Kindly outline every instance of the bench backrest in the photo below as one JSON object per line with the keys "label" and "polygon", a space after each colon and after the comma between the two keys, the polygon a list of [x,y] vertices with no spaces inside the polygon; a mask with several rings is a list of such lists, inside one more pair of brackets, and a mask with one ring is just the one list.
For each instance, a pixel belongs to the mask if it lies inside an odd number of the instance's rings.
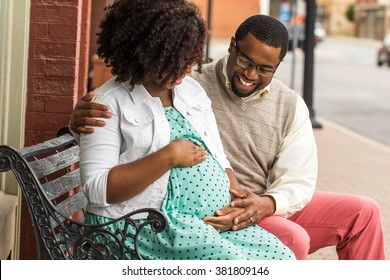
{"label": "bench backrest", "polygon": [[[87,199],[80,184],[79,165],[79,148],[74,138],[69,133],[33,146],[16,149],[4,145],[0,146],[0,172],[12,170],[19,183],[31,216],[35,234],[39,259],[111,259],[140,258],[137,248],[137,239],[139,232],[144,226],[150,225],[157,233],[166,227],[166,219],[160,212],[153,209],[144,209],[124,215],[120,220],[124,220],[122,232],[118,232],[115,236],[103,226],[86,224],[84,220],[84,210],[87,204]],[[130,217],[146,211],[149,215],[144,223],[139,223]],[[125,247],[123,240],[131,238],[135,241],[131,247]]]}

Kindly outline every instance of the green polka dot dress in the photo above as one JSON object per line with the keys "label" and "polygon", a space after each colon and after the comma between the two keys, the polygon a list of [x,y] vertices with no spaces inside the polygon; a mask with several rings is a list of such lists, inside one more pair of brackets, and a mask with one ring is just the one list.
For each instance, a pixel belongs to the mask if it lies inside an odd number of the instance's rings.
{"label": "green polka dot dress", "polygon": [[[181,260],[279,260],[285,259],[290,260],[295,258],[292,252],[273,235],[258,226],[252,226],[241,230],[218,233],[213,227],[204,223],[202,219],[206,216],[214,216],[216,210],[229,204],[231,199],[229,191],[230,183],[224,170],[208,150],[207,160],[194,166],[185,168],[175,168],[171,169],[167,192],[161,210],[166,216],[168,220],[167,228],[157,235],[148,228],[144,228],[140,237],[139,252],[144,259]],[[180,138],[185,138],[207,149],[204,143],[188,121],[174,107],[165,107],[165,113],[171,128],[171,141]],[[91,223],[101,223],[111,220],[88,213],[87,217]],[[115,232],[115,225],[110,230]]]}

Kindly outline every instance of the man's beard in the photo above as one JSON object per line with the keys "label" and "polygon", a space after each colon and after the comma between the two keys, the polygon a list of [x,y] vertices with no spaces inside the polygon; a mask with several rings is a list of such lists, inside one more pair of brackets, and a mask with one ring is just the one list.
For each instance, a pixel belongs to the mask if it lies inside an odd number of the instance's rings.
{"label": "man's beard", "polygon": [[260,84],[255,87],[251,92],[247,93],[245,93],[239,92],[235,85],[237,82],[238,78],[238,74],[234,74],[232,78],[231,85],[233,93],[237,96],[243,98],[248,97],[254,93],[254,92],[259,90],[260,86]]}

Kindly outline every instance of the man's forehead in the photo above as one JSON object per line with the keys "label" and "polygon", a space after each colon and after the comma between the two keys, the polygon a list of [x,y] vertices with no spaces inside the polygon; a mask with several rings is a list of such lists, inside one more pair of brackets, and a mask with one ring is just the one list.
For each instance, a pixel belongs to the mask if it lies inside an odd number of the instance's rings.
{"label": "man's forehead", "polygon": [[250,33],[242,39],[236,41],[236,45],[237,44],[242,55],[257,63],[257,58],[262,58],[259,60],[263,60],[264,56],[270,56],[269,58],[273,57],[275,61],[278,60],[279,62],[279,57],[281,52],[281,48],[274,47],[261,40],[256,38],[255,36]]}

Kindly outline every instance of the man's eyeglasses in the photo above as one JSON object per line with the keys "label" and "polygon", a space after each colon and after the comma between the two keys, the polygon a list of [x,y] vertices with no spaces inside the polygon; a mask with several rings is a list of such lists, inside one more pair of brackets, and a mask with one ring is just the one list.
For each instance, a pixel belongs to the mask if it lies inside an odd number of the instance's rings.
{"label": "man's eyeglasses", "polygon": [[240,51],[236,40],[235,39],[236,55],[236,63],[241,67],[244,69],[249,69],[253,67],[256,67],[256,71],[258,75],[266,77],[269,77],[273,75],[277,68],[271,68],[260,65],[254,63],[250,60],[242,55]]}

